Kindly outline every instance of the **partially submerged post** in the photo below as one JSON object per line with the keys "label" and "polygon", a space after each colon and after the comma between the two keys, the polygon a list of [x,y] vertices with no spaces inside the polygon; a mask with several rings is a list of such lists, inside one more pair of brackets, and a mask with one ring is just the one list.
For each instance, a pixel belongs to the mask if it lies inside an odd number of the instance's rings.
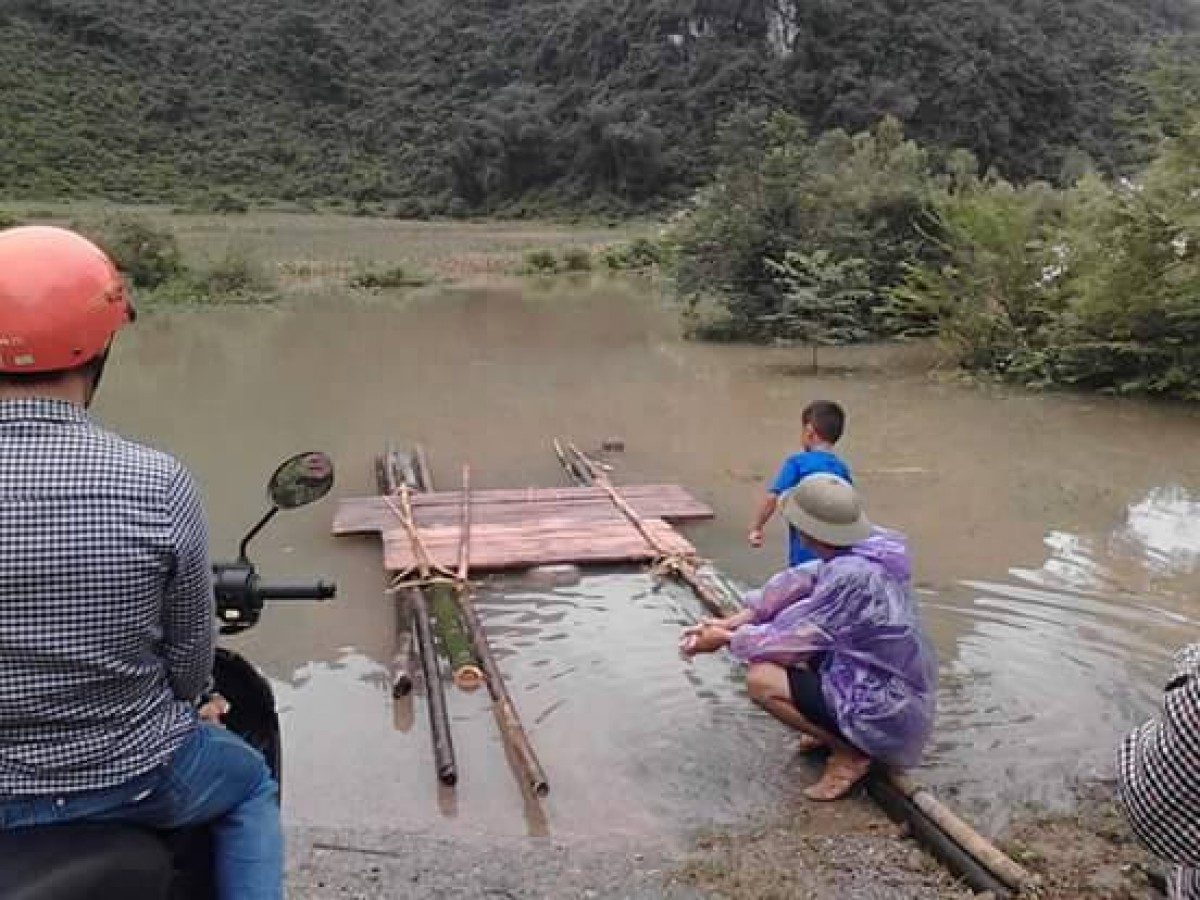
{"label": "partially submerged post", "polygon": [[470,468],[464,465],[463,470],[461,532],[458,576],[459,582],[459,606],[478,659],[483,668],[493,701],[493,710],[500,730],[530,790],[538,797],[545,797],[549,791],[548,782],[509,694],[470,596],[469,580],[471,515],[470,510]]}
{"label": "partially submerged post", "polygon": [[443,784],[452,785],[457,784],[457,767],[446,707],[444,688],[438,669],[438,664],[432,629],[426,599],[420,590],[411,588],[403,591],[413,609],[421,667],[426,687],[433,747],[438,777]]}
{"label": "partially submerged post", "polygon": [[[395,698],[407,697],[412,691],[415,683],[412,674],[413,628],[411,604],[403,593],[397,592],[395,596],[396,616],[396,650],[393,658],[392,675],[392,691]],[[408,456],[400,453],[389,444],[384,453],[376,457],[375,464],[377,487],[381,495],[394,496],[399,493],[401,484],[408,483],[414,487],[418,484]]]}
{"label": "partially submerged post", "polygon": [[433,615],[438,638],[444,654],[449,663],[454,682],[461,690],[476,690],[485,681],[483,672],[477,663],[461,618],[458,593],[454,586],[447,584],[435,584],[423,589]]}
{"label": "partially submerged post", "polygon": [[[457,784],[457,766],[450,728],[443,683],[440,676],[431,620],[426,598],[420,589],[407,588],[396,591],[399,625],[411,618],[408,637],[398,630],[392,695],[400,698],[412,690],[412,679],[405,647],[411,647],[414,631],[427,696],[431,734],[437,774],[441,783],[450,786]],[[393,497],[399,497],[405,509],[398,510],[399,516],[412,515],[407,503],[408,492],[414,487],[421,490],[420,475],[410,458],[390,447],[377,462],[377,477],[390,505],[395,508]],[[421,563],[422,577],[427,578],[429,573],[427,561]]]}

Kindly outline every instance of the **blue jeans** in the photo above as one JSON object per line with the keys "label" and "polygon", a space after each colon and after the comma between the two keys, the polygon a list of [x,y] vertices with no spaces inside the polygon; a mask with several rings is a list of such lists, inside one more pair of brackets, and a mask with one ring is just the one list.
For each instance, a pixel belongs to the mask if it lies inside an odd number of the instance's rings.
{"label": "blue jeans", "polygon": [[166,830],[211,823],[217,897],[221,900],[282,900],[284,855],[278,788],[261,754],[236,735],[215,725],[201,724],[165,765],[115,788],[57,796],[0,799],[0,829],[78,822],[125,823]]}

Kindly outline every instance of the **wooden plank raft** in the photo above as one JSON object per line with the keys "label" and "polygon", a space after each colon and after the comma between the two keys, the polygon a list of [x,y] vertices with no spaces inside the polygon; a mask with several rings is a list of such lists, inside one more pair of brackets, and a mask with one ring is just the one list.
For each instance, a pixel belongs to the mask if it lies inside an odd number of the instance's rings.
{"label": "wooden plank raft", "polygon": [[[601,487],[553,488],[498,489],[474,491],[470,498],[474,524],[480,525],[548,518],[564,513],[574,519],[621,521],[622,517]],[[658,518],[674,524],[682,524],[713,519],[713,510],[676,485],[635,485],[622,488],[622,495],[639,515],[646,518]],[[337,535],[386,531],[397,527],[396,516],[383,497],[343,498],[335,514],[333,533]],[[418,527],[457,524],[464,495],[459,491],[414,494],[410,500]]]}
{"label": "wooden plank raft", "polygon": [[[712,518],[714,511],[677,485],[635,485],[622,489],[622,495],[638,514],[653,542],[648,540],[613,503],[603,489],[592,487],[507,489],[471,492],[471,569],[478,571],[497,571],[560,563],[601,564],[651,561],[663,555],[695,556],[695,547],[672,527],[671,522],[694,522]],[[412,540],[388,497],[349,498],[340,502],[332,528],[335,535],[381,533],[387,570],[404,572],[417,566]],[[413,494],[410,499],[413,519],[433,565],[451,570],[456,564],[462,539],[461,511],[464,499],[462,491]]]}

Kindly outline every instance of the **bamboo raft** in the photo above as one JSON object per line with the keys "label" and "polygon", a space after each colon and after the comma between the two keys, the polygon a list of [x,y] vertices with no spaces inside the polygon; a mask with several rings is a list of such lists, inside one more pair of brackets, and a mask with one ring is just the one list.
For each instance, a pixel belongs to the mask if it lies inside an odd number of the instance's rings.
{"label": "bamboo raft", "polygon": [[[617,488],[608,476],[608,467],[569,444],[555,442],[555,452],[573,487],[472,491],[465,465],[461,491],[409,493],[406,484],[431,485],[426,459],[417,451],[406,472],[392,459],[390,467],[380,462],[380,497],[345,499],[339,506],[333,526],[334,535],[380,534],[384,549],[384,565],[395,577],[394,588],[409,601],[401,604],[400,630],[409,619],[403,609],[411,607],[426,680],[429,684],[431,724],[440,778],[449,785],[457,778],[445,707],[432,644],[425,593],[439,595],[442,620],[461,619],[493,700],[493,709],[512,762],[533,797],[543,797],[550,788],[496,664],[470,594],[469,571],[505,571],[559,563],[585,564],[654,562],[654,573],[681,581],[710,611],[723,616],[740,607],[739,596],[717,572],[701,567],[694,547],[672,526],[714,518],[711,509],[676,485],[636,485]],[[972,888],[1003,898],[1035,893],[1039,881],[936,799],[929,790],[902,773],[879,769],[868,780],[868,792],[892,819],[905,823],[912,835]],[[397,654],[396,695],[412,687],[403,650]],[[412,644],[403,632],[398,639],[403,648]],[[403,500],[403,510],[396,503],[397,492]]]}
{"label": "bamboo raft", "polygon": [[[651,561],[660,556],[695,556],[695,548],[671,526],[713,518],[712,510],[674,485],[645,485],[626,489],[625,497],[652,537],[651,542],[618,510],[602,487],[476,491],[471,497],[471,569],[480,572],[513,570],[560,563],[597,564]],[[380,532],[384,545],[384,565],[389,571],[404,572],[419,567],[410,535],[384,497],[343,499],[332,526],[335,536]],[[463,534],[461,515],[464,493],[456,491],[413,495],[410,502],[415,526],[434,566],[449,570],[456,565]]]}

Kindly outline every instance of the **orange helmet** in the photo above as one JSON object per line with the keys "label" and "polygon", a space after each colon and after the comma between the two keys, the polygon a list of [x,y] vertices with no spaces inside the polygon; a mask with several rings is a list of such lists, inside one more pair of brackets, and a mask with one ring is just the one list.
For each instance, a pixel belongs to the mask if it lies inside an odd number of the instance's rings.
{"label": "orange helmet", "polygon": [[0,230],[0,373],[47,373],[74,369],[104,353],[116,332],[136,317],[129,293],[115,265],[99,247],[75,232],[56,227],[26,226]]}

